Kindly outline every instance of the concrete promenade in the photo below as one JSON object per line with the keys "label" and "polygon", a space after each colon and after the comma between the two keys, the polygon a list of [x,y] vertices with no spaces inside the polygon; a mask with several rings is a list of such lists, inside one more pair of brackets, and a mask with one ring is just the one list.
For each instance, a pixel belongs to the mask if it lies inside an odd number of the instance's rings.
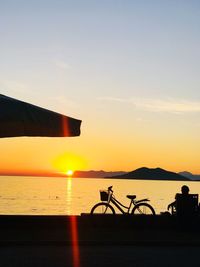
{"label": "concrete promenade", "polygon": [[199,266],[199,252],[200,240],[199,219],[186,225],[184,224],[180,225],[176,218],[165,216],[157,216],[153,217],[143,216],[104,216],[100,215],[92,216],[88,215],[76,216],[14,216],[0,215],[0,266],[5,267],[14,267],[18,266],[35,267],[46,266],[51,267],[58,267],[122,266]]}

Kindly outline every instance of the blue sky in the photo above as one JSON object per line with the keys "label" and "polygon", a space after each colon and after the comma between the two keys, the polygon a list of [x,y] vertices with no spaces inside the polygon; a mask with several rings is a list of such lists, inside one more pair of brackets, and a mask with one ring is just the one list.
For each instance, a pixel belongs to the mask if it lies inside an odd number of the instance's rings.
{"label": "blue sky", "polygon": [[[82,138],[73,141],[66,140],[66,147],[62,143],[63,153],[71,152],[79,154],[87,159],[89,168],[107,168],[116,169],[120,166],[125,169],[136,167],[143,164],[152,166],[161,165],[179,170],[185,166],[188,170],[198,171],[199,141],[200,120],[199,116],[200,108],[200,83],[199,68],[200,54],[199,50],[200,44],[199,26],[200,22],[200,1],[119,1],[115,0],[99,1],[18,1],[0,0],[0,31],[1,35],[0,50],[0,79],[1,93],[11,96],[79,118],[83,119]],[[111,146],[110,151],[106,157],[101,148],[102,144]],[[116,164],[109,167],[109,157],[114,157]],[[170,164],[170,148],[175,156]],[[122,162],[122,158],[131,158],[130,162]],[[154,150],[155,156],[151,159],[147,158]],[[7,141],[2,141],[6,147]],[[107,158],[102,162],[103,156]],[[91,152],[87,152],[87,147]]]}
{"label": "blue sky", "polygon": [[[193,99],[199,97],[199,91],[196,87],[198,82],[199,42],[199,1],[152,1],[14,1],[1,1],[1,31],[2,37],[1,48],[1,70],[2,76],[15,76],[19,80],[31,80],[38,85],[36,81],[40,82],[40,86],[60,82],[60,75],[63,80],[64,85],[75,83],[79,95],[84,91],[96,96],[98,91],[102,90],[100,95],[127,97],[131,94],[138,95],[144,94],[148,97],[154,95],[163,97],[170,96],[177,98],[186,98]],[[50,93],[54,94],[54,89],[49,89]],[[43,89],[35,87],[35,91]],[[66,73],[61,73],[60,67]],[[81,86],[86,88],[81,90]]]}

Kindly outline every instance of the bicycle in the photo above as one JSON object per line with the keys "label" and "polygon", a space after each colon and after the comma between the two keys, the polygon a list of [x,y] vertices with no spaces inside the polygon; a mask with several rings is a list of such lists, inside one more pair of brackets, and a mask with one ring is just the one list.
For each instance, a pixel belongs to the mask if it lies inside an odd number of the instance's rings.
{"label": "bicycle", "polygon": [[151,200],[147,199],[136,200],[136,195],[127,195],[127,198],[130,199],[130,203],[128,207],[124,205],[116,199],[114,195],[113,194],[112,186],[111,186],[107,188],[109,189],[108,190],[100,191],[100,197],[102,202],[100,202],[93,206],[90,213],[93,214],[114,214],[116,213],[114,207],[110,204],[112,203],[122,214],[143,215],[154,215],[156,214],[154,208],[149,204],[145,202],[147,202]]}

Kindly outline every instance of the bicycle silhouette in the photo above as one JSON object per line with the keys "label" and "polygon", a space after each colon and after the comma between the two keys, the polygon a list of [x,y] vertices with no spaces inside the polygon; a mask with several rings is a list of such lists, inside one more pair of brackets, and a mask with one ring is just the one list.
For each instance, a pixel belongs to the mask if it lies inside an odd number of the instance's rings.
{"label": "bicycle silhouette", "polygon": [[149,204],[147,203],[150,199],[146,199],[136,200],[136,195],[127,195],[127,198],[130,199],[130,203],[128,207],[124,205],[116,199],[114,195],[113,194],[112,186],[111,186],[107,188],[109,189],[108,190],[100,191],[100,197],[102,202],[100,202],[93,206],[91,210],[91,214],[116,214],[115,210],[113,206],[114,206],[123,214],[145,215],[155,215],[155,211],[153,207]]}

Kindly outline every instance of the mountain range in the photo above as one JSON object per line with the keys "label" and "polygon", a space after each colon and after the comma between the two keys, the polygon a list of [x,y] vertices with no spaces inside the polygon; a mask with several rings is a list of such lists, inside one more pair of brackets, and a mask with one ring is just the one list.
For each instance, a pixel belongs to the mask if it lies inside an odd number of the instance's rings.
{"label": "mountain range", "polygon": [[122,171],[114,172],[108,172],[101,170],[99,171],[92,170],[88,171],[75,171],[73,175],[73,177],[86,178],[103,178],[107,177],[108,178],[114,176],[126,174],[127,172]]}
{"label": "mountain range", "polygon": [[198,180],[196,181],[200,180],[200,175],[195,175],[189,172],[185,171],[181,172],[179,172],[179,174],[185,177],[190,179],[191,180],[195,180],[193,181]]}
{"label": "mountain range", "polygon": [[179,181],[177,180],[186,181],[190,180],[190,179],[174,172],[163,170],[165,169],[157,168],[152,168],[142,167],[128,173],[120,175],[114,176],[113,178],[128,179],[132,179],[151,180],[172,180]]}
{"label": "mountain range", "polygon": [[88,178],[103,178],[128,179],[132,179],[151,180],[162,180],[187,181],[196,180],[196,181],[200,180],[200,175],[193,175],[192,173],[184,171],[179,173],[177,173],[165,170],[161,168],[152,168],[142,167],[137,169],[130,172],[121,171],[115,172],[107,172],[102,170],[98,171],[93,170],[89,171],[75,171],[73,177]]}
{"label": "mountain range", "polygon": [[[95,171],[97,170],[82,171],[78,170],[74,172],[73,177],[82,178],[108,178],[113,179],[111,178],[120,179],[127,179],[160,180],[169,180],[192,181],[200,181],[200,175],[195,175],[189,172],[185,171],[177,173],[169,171],[159,168],[151,168],[143,167],[137,169],[130,172],[120,171],[105,171],[101,170]],[[5,172],[1,171],[0,176],[30,176],[51,177],[61,177],[66,178],[66,173],[57,173],[59,172],[54,173],[47,171],[41,171],[41,170],[37,172],[20,172],[16,173],[12,172]]]}

